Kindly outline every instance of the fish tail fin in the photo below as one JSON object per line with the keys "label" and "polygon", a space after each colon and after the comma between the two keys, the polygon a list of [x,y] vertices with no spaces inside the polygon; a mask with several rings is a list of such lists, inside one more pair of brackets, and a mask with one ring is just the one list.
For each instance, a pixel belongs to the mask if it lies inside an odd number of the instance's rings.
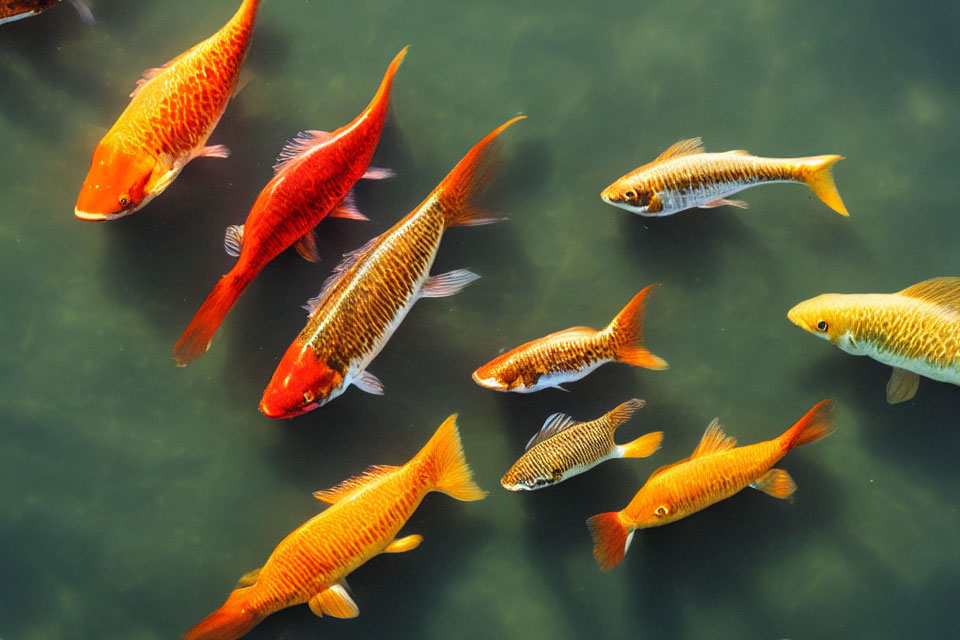
{"label": "fish tail fin", "polygon": [[619,516],[619,512],[608,512],[599,514],[587,519],[587,525],[594,543],[593,553],[600,566],[601,570],[608,571],[620,563],[626,552],[632,535],[623,524]]}
{"label": "fish tail fin", "polygon": [[659,431],[649,433],[626,444],[621,446],[624,458],[644,458],[650,456],[658,450],[662,441],[663,436],[663,432]]}
{"label": "fish tail fin", "polygon": [[603,417],[610,430],[615,433],[620,426],[630,420],[634,413],[645,406],[646,402],[638,398],[634,398],[619,405],[605,414]]}
{"label": "fish tail fin", "polygon": [[470,467],[466,461],[459,432],[456,423],[457,414],[453,414],[443,422],[417,456],[432,469],[434,485],[434,489],[462,501],[480,500],[488,494],[475,484]]}
{"label": "fish tail fin", "polygon": [[222,323],[226,315],[252,279],[249,275],[235,275],[232,270],[219,280],[191,321],[173,348],[173,356],[178,366],[185,366],[207,351],[214,335]]}
{"label": "fish tail fin", "polygon": [[232,592],[224,604],[184,634],[184,640],[234,640],[246,634],[261,621],[262,617],[249,607],[248,597],[243,593],[247,589],[239,589]]}
{"label": "fish tail fin", "polygon": [[839,194],[834,180],[832,167],[838,161],[844,159],[841,155],[823,155],[806,159],[806,166],[803,173],[803,180],[815,194],[819,198],[828,206],[843,216],[848,216],[849,214]]}
{"label": "fish tail fin", "polygon": [[819,403],[812,408],[780,437],[781,444],[784,451],[806,444],[810,443],[829,435],[833,432],[832,413],[835,403],[834,399],[827,399]]}
{"label": "fish tail fin", "polygon": [[646,298],[653,288],[659,285],[649,285],[642,290],[625,306],[602,332],[612,338],[615,351],[613,357],[622,362],[635,366],[639,366],[652,369],[665,369],[669,366],[666,361],[647,350],[643,345],[644,306]]}
{"label": "fish tail fin", "polygon": [[[364,114],[371,113],[376,113],[379,118],[385,117],[389,104],[390,96],[394,77],[405,57],[409,48],[408,44],[396,55],[388,67],[376,93],[367,107],[364,111]],[[360,117],[364,117],[362,113]]]}
{"label": "fish tail fin", "polygon": [[441,207],[445,220],[445,228],[456,226],[474,226],[498,222],[498,218],[484,217],[482,209],[478,207],[475,201],[476,196],[491,179],[499,159],[497,138],[501,132],[526,116],[518,116],[506,122],[491,132],[474,146],[447,175],[428,197],[427,201],[434,197]]}

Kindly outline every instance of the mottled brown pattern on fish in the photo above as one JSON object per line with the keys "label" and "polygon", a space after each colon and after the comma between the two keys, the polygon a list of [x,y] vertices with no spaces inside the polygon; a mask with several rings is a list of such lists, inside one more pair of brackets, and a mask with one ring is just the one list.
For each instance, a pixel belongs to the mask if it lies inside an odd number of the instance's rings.
{"label": "mottled brown pattern on fish", "polygon": [[610,336],[598,331],[591,335],[561,335],[568,332],[560,332],[555,338],[538,341],[529,348],[519,348],[518,352],[504,362],[504,366],[511,366],[517,369],[518,377],[525,386],[534,386],[543,374],[560,373],[585,369],[597,363],[609,361],[615,358],[616,351]]}
{"label": "mottled brown pattern on fish", "polygon": [[782,159],[761,158],[755,156],[732,154],[704,154],[692,155],[670,160],[640,169],[635,176],[638,186],[660,194],[670,191],[682,194],[712,186],[734,183],[744,185],[753,185],[766,182],[785,181],[802,181],[800,174],[800,167],[794,162]]}
{"label": "mottled brown pattern on fish", "polygon": [[61,0],[0,0],[0,20],[28,12],[33,13],[37,13],[50,8]]}

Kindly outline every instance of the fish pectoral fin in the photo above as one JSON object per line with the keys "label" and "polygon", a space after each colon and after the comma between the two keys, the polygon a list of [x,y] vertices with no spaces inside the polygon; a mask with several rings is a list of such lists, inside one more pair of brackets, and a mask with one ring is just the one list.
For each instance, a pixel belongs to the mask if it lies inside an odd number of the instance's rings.
{"label": "fish pectoral fin", "polygon": [[419,533],[402,538],[396,539],[392,542],[384,549],[383,553],[399,553],[412,550],[418,547],[424,538]]}
{"label": "fish pectoral fin", "polygon": [[371,179],[376,180],[392,178],[396,175],[391,169],[374,167],[368,167],[362,178],[365,179]]}
{"label": "fish pectoral fin", "polygon": [[421,290],[421,296],[425,298],[436,298],[452,296],[458,293],[470,283],[480,278],[480,276],[466,269],[459,269],[450,272],[428,277]]}
{"label": "fish pectoral fin", "polygon": [[746,202],[741,200],[725,199],[720,199],[713,202],[701,205],[698,208],[707,209],[723,206],[730,206],[745,209],[749,207]]}
{"label": "fish pectoral fin", "polygon": [[311,229],[294,244],[295,248],[298,254],[305,259],[311,262],[318,262],[320,258],[316,245],[314,231]]}
{"label": "fish pectoral fin", "polygon": [[205,146],[194,154],[194,157],[223,158],[228,158],[231,153],[229,148],[221,144],[217,145]]}
{"label": "fish pectoral fin", "polygon": [[96,23],[94,16],[87,2],[83,0],[70,0],[75,9],[84,23],[88,25],[92,25]]}
{"label": "fish pectoral fin", "polygon": [[556,384],[550,385],[546,388],[552,388],[560,390],[561,391],[568,392],[570,391],[558,383]]}
{"label": "fish pectoral fin", "polygon": [[147,193],[155,195],[160,193],[166,189],[175,179],[178,175],[183,165],[175,163],[173,167],[165,172],[152,184],[148,183],[147,187],[145,190]]}
{"label": "fish pectoral fin", "polygon": [[226,228],[224,240],[224,249],[227,254],[233,257],[239,257],[243,245],[244,229],[244,225],[231,225]]}
{"label": "fish pectoral fin", "polygon": [[362,221],[369,221],[369,218],[359,211],[356,205],[354,190],[351,189],[343,199],[330,213],[330,217],[334,217]]}
{"label": "fish pectoral fin", "polygon": [[312,612],[320,618],[325,614],[340,618],[353,618],[359,614],[359,608],[347,592],[343,581],[315,595],[308,603]]}
{"label": "fish pectoral fin", "polygon": [[361,390],[374,395],[384,395],[384,384],[374,375],[367,371],[363,371],[351,382]]}
{"label": "fish pectoral fin", "polygon": [[759,490],[773,497],[783,499],[788,497],[794,493],[797,487],[790,475],[785,470],[775,468],[770,470],[754,482],[750,486]]}
{"label": "fish pectoral fin", "polygon": [[243,588],[251,586],[255,584],[261,571],[261,568],[257,568],[245,574],[239,578],[235,588]]}
{"label": "fish pectoral fin", "polygon": [[894,366],[886,388],[886,399],[889,404],[897,404],[912,399],[916,394],[919,384],[919,375],[913,372]]}

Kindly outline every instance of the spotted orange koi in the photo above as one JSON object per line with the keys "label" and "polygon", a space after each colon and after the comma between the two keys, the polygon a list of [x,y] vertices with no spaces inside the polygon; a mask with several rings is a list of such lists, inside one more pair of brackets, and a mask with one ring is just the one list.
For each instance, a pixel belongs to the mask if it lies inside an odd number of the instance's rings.
{"label": "spotted orange koi", "polygon": [[261,0],[244,0],[234,17],[214,35],[181,54],[161,67],[147,70],[131,94],[132,100],[95,149],[90,169],[82,186],[75,208],[76,217],[83,220],[104,221],[126,216],[140,209],[169,186],[191,160],[198,157],[226,158],[230,151],[223,145],[205,146],[237,86],[238,76],[250,45]]}

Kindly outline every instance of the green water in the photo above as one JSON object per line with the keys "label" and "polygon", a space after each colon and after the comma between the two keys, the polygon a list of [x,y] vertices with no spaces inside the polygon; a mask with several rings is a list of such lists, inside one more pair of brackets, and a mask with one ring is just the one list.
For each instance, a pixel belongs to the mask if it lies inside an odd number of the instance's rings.
{"label": "green water", "polygon": [[[916,399],[891,408],[884,398],[888,367],[840,351],[790,325],[784,314],[796,302],[823,292],[891,292],[932,276],[958,275],[955,189],[960,137],[955,4],[886,2],[373,2],[266,1],[244,75],[250,79],[210,139],[233,149],[229,160],[197,159],[160,198],[129,218],[106,224],[80,223],[71,212],[94,146],[126,104],[137,77],[212,33],[234,12],[239,0],[199,2],[97,0],[95,27],[83,25],[68,4],[0,30],[0,639],[174,638],[222,603],[238,576],[262,564],[280,538],[319,510],[311,495],[373,464],[403,464],[449,413],[458,412],[468,459],[490,497],[472,504],[430,494],[402,531],[426,538],[416,551],[375,558],[349,578],[361,615],[354,620],[317,619],[303,605],[271,616],[249,638],[341,638],[928,638],[952,636],[960,576],[957,387],[923,379]],[[467,266],[484,277],[456,297],[420,301],[370,369],[387,386],[384,398],[350,389],[332,404],[288,422],[272,421],[257,412],[258,399],[284,349],[306,322],[300,304],[316,293],[338,257],[388,227],[419,202],[480,136],[520,112],[529,118],[504,134],[504,161],[492,196],[508,223],[448,232],[433,273]],[[395,169],[396,180],[361,183],[357,201],[373,222],[325,221],[320,228],[321,263],[309,264],[289,251],[264,270],[227,319],[208,354],[184,370],[173,366],[171,347],[215,281],[233,263],[221,248],[223,227],[243,221],[285,139],[302,129],[332,129],[350,120],[371,97],[391,57],[412,44],[393,91],[393,114],[373,164]],[[752,489],[672,526],[638,532],[623,564],[609,574],[597,571],[584,518],[624,507],[654,467],[687,456],[715,415],[742,444],[772,438],[825,396],[838,398],[835,436],[791,453],[781,464],[800,486],[792,500],[777,501]],[[741,149],[768,156],[843,154],[835,176],[851,217],[837,216],[802,186],[774,185],[743,193],[751,208],[690,211],[662,219],[643,219],[600,202],[599,190],[680,138],[702,136],[709,150]],[[566,326],[605,324],[632,295],[651,282],[663,283],[648,303],[646,343],[672,365],[664,373],[611,364],[563,391],[503,396],[470,381],[470,371],[503,350]],[[621,442],[656,428],[666,431],[662,449],[650,460],[613,461],[556,487],[519,496],[500,489],[498,481],[548,414],[559,410],[589,420],[634,395],[649,404],[618,436]]]}

